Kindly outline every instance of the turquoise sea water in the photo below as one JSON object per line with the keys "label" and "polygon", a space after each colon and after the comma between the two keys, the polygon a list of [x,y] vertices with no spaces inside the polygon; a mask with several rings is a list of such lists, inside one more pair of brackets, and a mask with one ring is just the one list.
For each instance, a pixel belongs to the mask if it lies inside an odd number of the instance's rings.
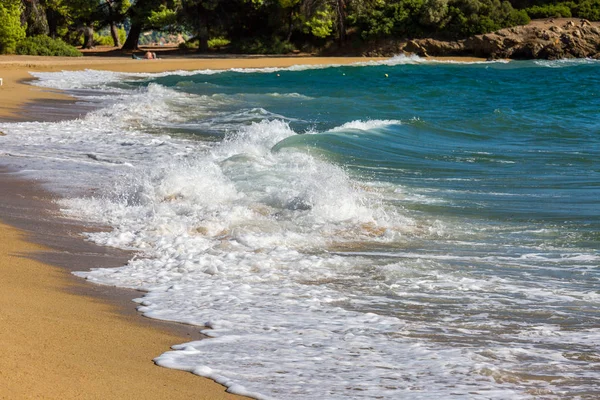
{"label": "turquoise sea water", "polygon": [[[39,74],[40,84],[70,90],[101,107],[82,120],[42,124],[1,124],[0,149],[39,174],[56,180],[66,196],[64,211],[114,227],[112,232],[90,234],[90,239],[103,244],[140,250],[140,255],[123,268],[78,273],[93,282],[138,288],[148,292],[138,303],[147,316],[206,326],[213,339],[176,346],[156,360],[160,365],[188,370],[226,384],[232,391],[262,398],[391,398],[395,399],[462,398],[598,398],[600,366],[600,63],[590,60],[459,64],[396,58],[387,63],[341,67],[135,75],[94,72]],[[95,188],[96,196],[82,196],[83,188]]]}

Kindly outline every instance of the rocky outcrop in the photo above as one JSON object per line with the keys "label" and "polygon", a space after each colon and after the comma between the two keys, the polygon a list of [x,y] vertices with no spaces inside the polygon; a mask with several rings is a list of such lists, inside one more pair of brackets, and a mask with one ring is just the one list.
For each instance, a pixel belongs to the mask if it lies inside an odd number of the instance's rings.
{"label": "rocky outcrop", "polygon": [[563,24],[539,25],[529,25],[500,30],[492,34],[475,36],[464,41],[465,50],[475,55],[490,58],[535,59],[552,59],[592,57],[600,58],[600,29],[585,20],[577,21],[569,20]]}
{"label": "rocky outcrop", "polygon": [[508,58],[513,59],[540,59],[593,58],[600,59],[600,23],[577,19],[551,19],[542,21],[534,21],[528,25],[503,29],[493,33],[481,35],[458,41],[443,41],[432,39],[417,39],[407,41],[394,47],[398,48],[406,53],[412,53],[422,56],[469,56],[496,59]]}
{"label": "rocky outcrop", "polygon": [[419,39],[417,40],[411,40],[407,42],[402,49],[405,52],[410,53],[414,53],[421,56],[437,56],[456,55],[460,55],[465,52],[464,45],[461,41],[441,41],[433,39]]}

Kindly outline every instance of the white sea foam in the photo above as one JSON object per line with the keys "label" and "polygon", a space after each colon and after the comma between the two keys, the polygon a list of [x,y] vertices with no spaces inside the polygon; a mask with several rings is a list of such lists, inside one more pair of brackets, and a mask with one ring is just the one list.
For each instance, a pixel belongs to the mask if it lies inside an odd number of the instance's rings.
{"label": "white sea foam", "polygon": [[596,64],[600,63],[600,60],[593,59],[589,58],[578,58],[576,59],[570,59],[548,60],[534,60],[533,62],[537,65],[544,67],[551,68],[559,68],[570,67],[580,65],[587,65]]}
{"label": "white sea foam", "polygon": [[[107,96],[107,106],[79,120],[54,123],[0,124],[3,153],[37,175],[60,182],[69,196],[61,202],[64,212],[112,227],[112,231],[90,233],[88,238],[100,244],[137,250],[139,255],[120,268],[77,272],[92,282],[139,289],[148,292],[136,302],[147,317],[197,324],[212,339],[178,345],[155,360],[158,364],[213,378],[234,392],[260,398],[305,399],[392,398],[423,399],[438,398],[507,399],[531,398],[536,390],[550,398],[561,398],[563,391],[596,377],[594,366],[579,359],[596,351],[600,330],[591,325],[572,328],[575,306],[592,315],[599,296],[595,287],[581,287],[572,277],[597,267],[598,255],[589,252],[539,248],[538,242],[516,248],[503,244],[503,232],[450,218],[435,220],[402,209],[402,199],[421,199],[421,203],[439,204],[432,193],[386,184],[356,181],[342,168],[297,147],[271,151],[274,145],[296,134],[287,120],[261,107],[230,112],[235,96],[196,96],[153,84]],[[169,127],[208,122],[228,126],[220,143],[206,142],[164,134]],[[394,120],[354,120],[332,130],[371,130],[402,123]],[[39,76],[60,87],[87,75]],[[549,377],[558,376],[566,389],[557,389]],[[510,248],[497,254],[490,252],[490,244]],[[88,79],[93,88],[103,88],[99,78]],[[88,189],[97,189],[100,195],[88,196]],[[568,270],[554,267],[561,262]]]}
{"label": "white sea foam", "polygon": [[[318,69],[336,68],[346,66],[350,67],[395,66],[409,64],[435,64],[458,63],[463,64],[504,63],[504,60],[484,61],[429,60],[413,54],[409,55],[400,54],[384,60],[361,62],[346,64],[327,64],[295,65],[288,67],[242,68],[236,68],[217,70],[213,69],[193,70],[179,70],[154,73],[140,73],[130,72],[126,73],[96,70],[89,69],[80,71],[44,72],[29,72],[38,79],[32,83],[37,86],[66,90],[81,89],[104,89],[115,83],[130,80],[154,79],[171,76],[213,75],[228,72],[234,72],[247,74],[258,73],[274,73],[284,71],[302,71]],[[110,89],[116,91],[115,86]]]}
{"label": "white sea foam", "polygon": [[392,125],[400,125],[403,123],[398,120],[356,120],[344,124],[338,127],[331,129],[330,132],[335,132],[342,131],[350,129],[357,130],[361,130],[365,131],[379,128],[386,127]]}
{"label": "white sea foam", "polygon": [[279,97],[284,97],[295,98],[305,100],[312,100],[313,98],[309,96],[307,96],[297,93],[272,93],[268,95],[278,98]]}
{"label": "white sea foam", "polygon": [[108,84],[118,82],[126,78],[135,76],[135,74],[95,70],[86,69],[88,70],[76,71],[48,72],[30,72],[37,80],[32,83],[38,86],[66,90],[100,88],[107,88]]}

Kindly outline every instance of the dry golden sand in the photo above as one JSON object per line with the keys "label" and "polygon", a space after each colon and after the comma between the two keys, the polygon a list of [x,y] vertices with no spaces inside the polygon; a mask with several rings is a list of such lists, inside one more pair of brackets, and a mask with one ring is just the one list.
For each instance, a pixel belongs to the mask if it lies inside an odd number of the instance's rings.
{"label": "dry golden sand", "polygon": [[163,330],[150,328],[135,322],[135,318],[123,318],[117,309],[91,298],[71,293],[65,287],[78,285],[66,270],[41,263],[24,255],[44,249],[28,242],[21,231],[0,223],[0,350],[0,398],[5,399],[225,399],[241,398],[226,393],[224,388],[212,381],[183,372],[156,367],[151,360],[182,338]]}
{"label": "dry golden sand", "polygon": [[[116,307],[104,303],[96,298],[73,293],[73,286],[90,285],[77,280],[65,269],[35,261],[30,255],[43,250],[40,246],[28,242],[23,232],[0,222],[0,399],[208,399],[237,398],[224,392],[223,387],[209,380],[188,373],[156,367],[151,360],[167,350],[170,345],[187,341],[185,337],[165,328],[141,323],[142,318],[135,314],[127,316]],[[188,70],[275,67],[284,67],[299,64],[345,64],[368,60],[364,58],[308,58],[304,57],[234,58],[207,59],[201,58],[173,58],[154,60],[134,60],[127,57],[92,57],[76,58],[20,56],[0,56],[0,78],[4,79],[0,91],[0,120],[22,117],[21,110],[27,103],[48,99],[69,99],[64,94],[22,83],[31,78],[30,71],[53,71],[91,69],[131,72],[158,72],[170,70]],[[0,191],[6,189],[0,180]]]}

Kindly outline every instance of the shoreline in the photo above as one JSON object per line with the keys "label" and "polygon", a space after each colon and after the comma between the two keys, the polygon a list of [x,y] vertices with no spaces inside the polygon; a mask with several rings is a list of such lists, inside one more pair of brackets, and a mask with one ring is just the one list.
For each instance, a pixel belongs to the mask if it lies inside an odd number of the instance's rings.
{"label": "shoreline", "polygon": [[74,101],[72,97],[67,94],[57,90],[33,86],[27,83],[35,79],[29,72],[55,72],[91,69],[129,73],[156,73],[181,70],[187,71],[212,69],[221,70],[235,68],[281,68],[296,65],[311,65],[348,64],[373,60],[383,60],[388,58],[340,57],[258,57],[218,58],[202,58],[182,57],[162,58],[155,60],[136,60],[126,56],[118,57],[90,56],[76,57],[13,56],[7,55],[0,55],[0,76],[4,82],[0,89],[0,120],[11,121],[31,120],[31,118],[19,118],[26,104],[43,101]]}
{"label": "shoreline", "polygon": [[[0,88],[0,121],[16,121],[31,120],[31,118],[18,118],[25,105],[37,101],[73,101],[72,97],[60,91],[33,86],[26,83],[35,79],[28,72],[54,72],[90,69],[129,73],[155,73],[182,70],[186,71],[201,70],[224,70],[234,68],[283,68],[298,65],[345,65],[363,62],[388,60],[390,57],[315,57],[293,56],[286,57],[276,56],[263,57],[249,56],[227,57],[220,58],[180,57],[161,58],[156,60],[137,60],[127,57],[101,56],[67,57],[19,56],[0,55],[0,78],[4,79],[4,84]],[[452,61],[459,62],[486,62],[485,58],[463,57],[430,57],[426,60]]]}
{"label": "shoreline", "polygon": [[142,318],[131,299],[140,296],[140,292],[91,284],[70,274],[72,270],[95,266],[119,266],[129,258],[128,252],[97,246],[84,241],[78,234],[84,227],[80,223],[59,216],[49,194],[30,181],[22,179],[13,171],[0,168],[0,230],[3,239],[0,244],[0,319],[0,344],[4,350],[0,363],[0,385],[3,393],[0,398],[35,398],[58,399],[87,398],[92,399],[123,398],[163,399],[167,398],[240,399],[244,398],[224,392],[226,388],[210,380],[187,373],[155,366],[152,359],[178,341],[193,340],[201,336],[196,327]]}
{"label": "shoreline", "polygon": [[[184,372],[155,366],[152,359],[169,350],[171,345],[202,338],[198,327],[143,318],[131,300],[142,295],[137,291],[91,284],[71,274],[72,270],[84,270],[94,267],[115,267],[123,265],[130,257],[130,253],[94,245],[83,240],[81,232],[98,228],[62,217],[52,200],[55,196],[42,188],[40,183],[22,178],[17,171],[2,168],[0,163],[0,231],[3,237],[0,253],[0,269],[4,278],[1,283],[0,342],[9,351],[0,361],[0,384],[14,398],[170,398],[243,399],[225,392],[226,388],[209,379]],[[0,56],[0,75],[4,84],[0,88],[0,121],[57,120],[76,117],[87,110],[72,106],[77,100],[64,92],[33,86],[27,83],[33,79],[29,72],[56,72],[64,70],[99,69],[122,72],[159,72],[177,70],[283,67],[301,64],[343,64],[388,59],[356,57],[351,58],[313,57],[175,58],[142,61],[125,58],[90,57],[76,58],[17,56]],[[47,111],[61,108],[65,111],[51,114]]]}

